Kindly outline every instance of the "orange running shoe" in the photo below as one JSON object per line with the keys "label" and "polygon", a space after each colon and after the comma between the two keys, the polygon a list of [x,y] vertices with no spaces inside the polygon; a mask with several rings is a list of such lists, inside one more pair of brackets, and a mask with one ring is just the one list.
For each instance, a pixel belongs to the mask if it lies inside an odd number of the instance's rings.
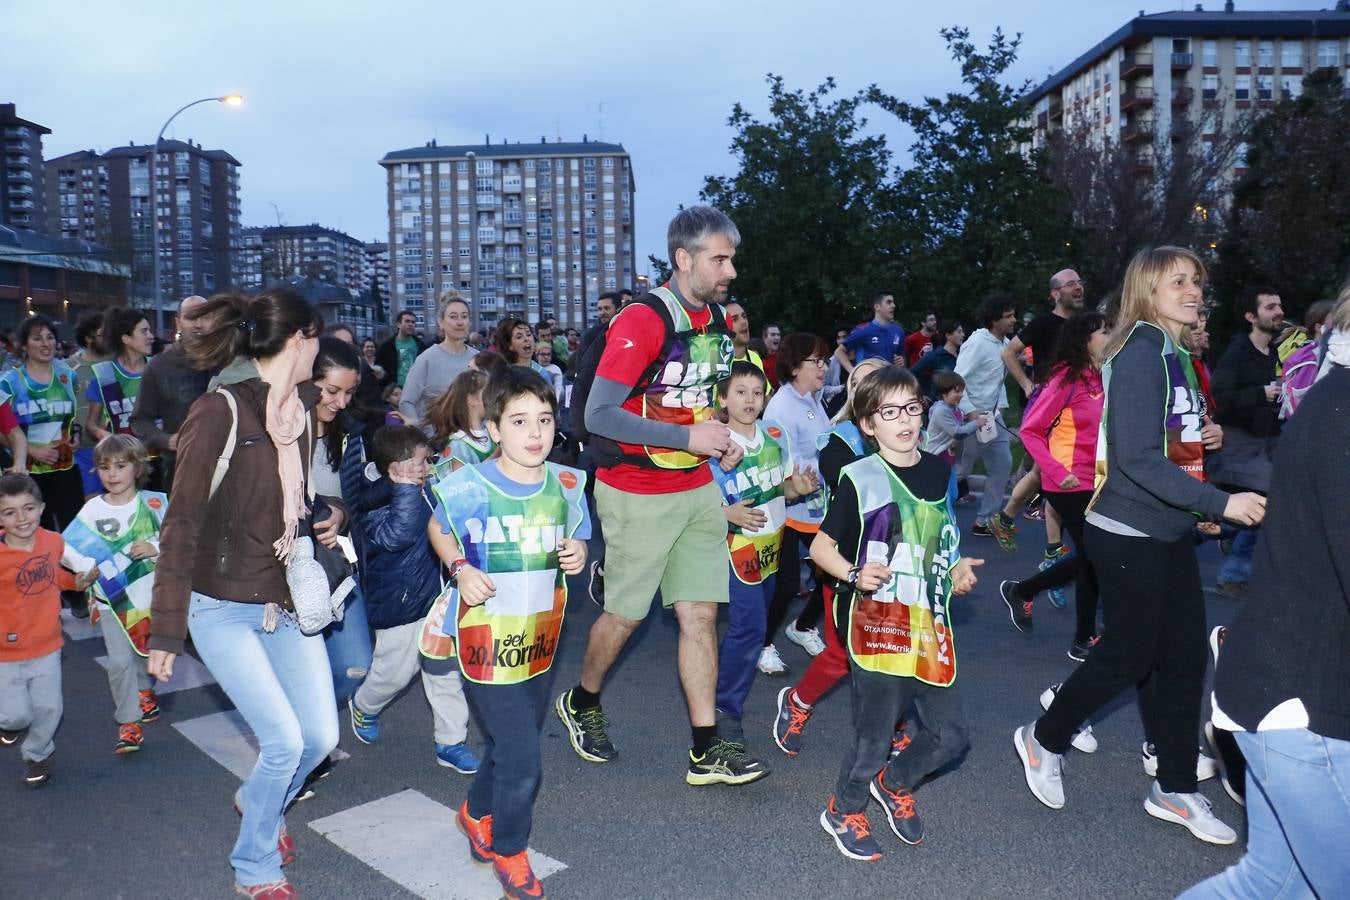
{"label": "orange running shoe", "polygon": [[502,886],[504,898],[508,900],[542,900],[544,893],[540,882],[532,871],[526,850],[507,856],[495,855],[493,862],[494,872]]}
{"label": "orange running shoe", "polygon": [[139,702],[141,713],[140,723],[145,724],[153,722],[160,716],[161,710],[158,704],[156,693],[152,690],[141,690],[139,694]]}
{"label": "orange running shoe", "polygon": [[139,723],[127,723],[119,726],[117,743],[115,747],[115,754],[123,755],[139,751],[143,740],[143,729]]}
{"label": "orange running shoe", "polygon": [[490,864],[497,856],[492,849],[492,816],[488,814],[479,819],[475,819],[468,813],[467,800],[461,804],[456,816],[456,827],[468,838],[470,855],[477,864]]}

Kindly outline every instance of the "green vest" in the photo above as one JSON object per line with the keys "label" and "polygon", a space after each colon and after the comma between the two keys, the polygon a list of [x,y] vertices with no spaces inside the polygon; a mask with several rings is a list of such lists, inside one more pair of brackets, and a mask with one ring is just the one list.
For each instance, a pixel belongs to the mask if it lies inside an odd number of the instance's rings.
{"label": "green vest", "polygon": [[453,463],[457,461],[463,466],[476,465],[487,460],[495,451],[496,445],[486,433],[481,440],[463,432],[457,432],[438,456],[434,467],[437,479],[446,478],[454,469]]}
{"label": "green vest", "polygon": [[156,540],[169,502],[165,494],[141,490],[135,501],[137,508],[126,531],[111,540],[101,526],[83,510],[62,534],[64,540],[77,552],[96,561],[99,575],[93,586],[96,598],[108,605],[137,653],[146,657],[150,625],[151,597],[154,580],[155,559],[133,559],[124,552],[134,542]]}
{"label": "green vest", "polygon": [[57,462],[51,465],[29,460],[29,471],[34,475],[70,469],[74,463],[74,454],[72,426],[76,411],[77,379],[73,371],[61,361],[53,360],[52,365],[53,378],[49,384],[41,385],[29,379],[26,364],[0,374],[0,404],[9,401],[31,447],[56,447],[60,453]]}
{"label": "green vest", "polygon": [[760,529],[750,533],[729,522],[727,540],[732,570],[740,581],[747,584],[758,584],[777,572],[786,515],[786,502],[782,485],[792,466],[788,442],[780,425],[770,421],[758,425],[760,444],[755,451],[747,450],[738,466],[730,472],[725,471],[717,460],[709,460],[708,465],[728,505],[750,500],[753,508],[766,513],[766,524]]}
{"label": "green vest", "polygon": [[110,425],[110,430],[117,434],[132,434],[130,421],[139,391],[142,377],[140,373],[127,373],[115,360],[103,360],[92,365],[92,372],[97,384],[105,419]]}
{"label": "green vest", "polygon": [[948,608],[952,587],[951,570],[959,558],[959,530],[948,500],[927,501],[916,498],[879,455],[870,455],[846,466],[840,476],[852,482],[858,498],[861,541],[857,564],[880,562],[891,568],[892,579],[872,594],[854,593],[846,631],[849,656],[863,670],[917,679],[933,686],[950,686],[956,678],[956,661]]}
{"label": "green vest", "polygon": [[545,479],[536,492],[526,497],[509,496],[486,479],[474,465],[460,468],[432,488],[468,563],[488,574],[496,587],[495,596],[482,605],[471,606],[461,601],[454,587],[442,591],[424,621],[419,644],[422,654],[436,660],[456,656],[464,677],[481,684],[519,684],[549,670],[557,647],[566,605],[566,579],[558,563],[558,544],[575,533],[585,519],[584,472],[547,462]]}

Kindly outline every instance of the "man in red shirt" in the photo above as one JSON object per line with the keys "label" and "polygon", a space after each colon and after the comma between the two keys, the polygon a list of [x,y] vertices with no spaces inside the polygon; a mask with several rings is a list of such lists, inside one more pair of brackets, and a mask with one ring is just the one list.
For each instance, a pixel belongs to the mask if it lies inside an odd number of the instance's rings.
{"label": "man in red shirt", "polygon": [[659,588],[664,606],[673,608],[679,624],[679,672],[693,729],[687,783],[747,783],[768,774],[765,765],[747,754],[743,744],[717,736],[715,700],[717,673],[716,621],[719,605],[729,602],[725,557],[726,526],[720,493],[707,462],[711,458],[733,467],[743,454],[726,426],[713,417],[715,387],[729,374],[733,344],[723,303],[736,273],[732,261],[741,236],[729,217],[712,207],[698,206],[679,212],[668,227],[668,247],[674,270],[671,280],[625,307],[611,320],[584,416],[598,459],[596,503],[606,542],[604,610],[591,629],[579,684],[557,697],[556,709],[576,753],[591,762],[608,762],[617,755],[599,702],[603,679],[646,614]]}
{"label": "man in red shirt", "polygon": [[920,329],[909,335],[904,342],[904,353],[907,367],[912,368],[921,357],[933,349],[933,339],[936,332],[937,321],[935,313],[930,312],[925,316]]}

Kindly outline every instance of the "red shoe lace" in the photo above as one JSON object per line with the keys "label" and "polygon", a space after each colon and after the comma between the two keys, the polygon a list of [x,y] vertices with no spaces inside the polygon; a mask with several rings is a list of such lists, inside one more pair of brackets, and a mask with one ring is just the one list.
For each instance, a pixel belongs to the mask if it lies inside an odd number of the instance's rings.
{"label": "red shoe lace", "polygon": [[1022,602],[1022,609],[1024,616],[1029,617],[1032,615],[1034,600],[1027,600]]}
{"label": "red shoe lace", "polygon": [[909,746],[913,739],[906,733],[901,735],[897,738],[893,736],[892,743],[892,752],[897,753],[901,752]]}
{"label": "red shoe lace", "polygon": [[898,819],[907,819],[913,817],[916,813],[912,792],[906,788],[892,790],[885,785],[879,774],[876,780],[877,786],[889,797],[896,806],[894,816]]}
{"label": "red shoe lace", "polygon": [[143,734],[142,730],[138,724],[134,723],[119,725],[119,741],[137,744],[141,743]]}
{"label": "red shoe lace", "polygon": [[870,836],[870,825],[864,813],[860,812],[858,813],[843,815],[842,820],[844,827],[850,830],[859,838]]}
{"label": "red shoe lace", "polygon": [[786,702],[790,717],[790,721],[787,730],[787,734],[800,734],[811,715],[811,710],[802,707],[793,699],[793,695],[789,694]]}
{"label": "red shoe lace", "polygon": [[153,690],[139,691],[140,707],[143,714],[147,713],[157,706],[157,696]]}

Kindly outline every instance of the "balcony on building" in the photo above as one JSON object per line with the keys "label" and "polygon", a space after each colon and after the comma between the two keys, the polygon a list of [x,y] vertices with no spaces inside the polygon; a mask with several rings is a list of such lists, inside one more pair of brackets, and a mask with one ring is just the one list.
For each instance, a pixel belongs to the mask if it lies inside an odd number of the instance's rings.
{"label": "balcony on building", "polygon": [[1151,53],[1144,53],[1128,52],[1122,59],[1120,65],[1120,80],[1125,80],[1144,75],[1152,75],[1153,57]]}
{"label": "balcony on building", "polygon": [[1132,123],[1127,125],[1122,128],[1120,138],[1123,143],[1131,143],[1139,141],[1147,141],[1152,139],[1153,133],[1153,123],[1151,122]]}
{"label": "balcony on building", "polygon": [[1185,70],[1191,68],[1194,63],[1194,54],[1191,52],[1173,52],[1171,55],[1171,69],[1176,70]]}
{"label": "balcony on building", "polygon": [[1154,97],[1152,87],[1142,86],[1131,88],[1123,92],[1120,99],[1120,109],[1123,111],[1137,106],[1142,108],[1152,105]]}
{"label": "balcony on building", "polygon": [[1175,107],[1184,107],[1190,104],[1194,95],[1194,90],[1189,87],[1174,87],[1171,92],[1171,105]]}
{"label": "balcony on building", "polygon": [[501,187],[503,192],[520,193],[523,187],[523,179],[521,175],[517,174],[505,174],[501,181]]}

